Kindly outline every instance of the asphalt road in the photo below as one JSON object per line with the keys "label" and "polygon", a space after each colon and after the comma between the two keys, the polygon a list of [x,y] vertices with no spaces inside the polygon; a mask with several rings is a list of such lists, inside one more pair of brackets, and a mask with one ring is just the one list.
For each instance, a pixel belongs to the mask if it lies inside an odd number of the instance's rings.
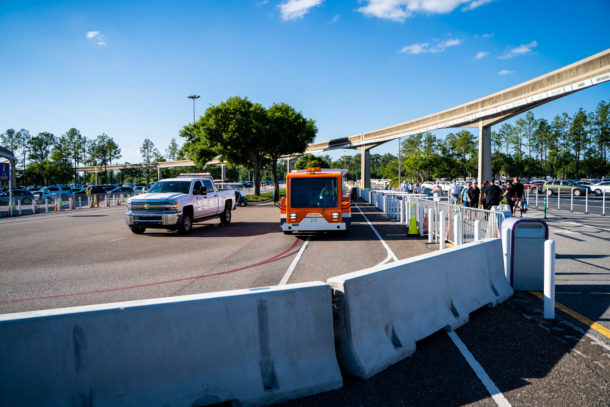
{"label": "asphalt road", "polygon": [[[346,235],[328,234],[296,237],[282,234],[279,229],[279,210],[271,205],[248,206],[234,211],[232,224],[224,227],[214,220],[198,225],[189,237],[156,229],[137,236],[128,230],[122,218],[123,208],[88,209],[0,219],[0,313],[5,313],[274,285],[281,282],[324,281],[330,276],[370,267],[389,260],[390,253],[400,259],[431,251],[425,240],[405,238],[404,227],[388,220],[376,209],[362,202],[353,210],[354,228]],[[529,293],[519,293],[499,307],[483,309],[471,315],[469,323],[451,334],[440,332],[418,343],[415,354],[367,381],[345,376],[343,389],[289,402],[285,405],[311,406],[346,405],[354,406],[455,405],[493,406],[501,395],[509,405],[608,406],[610,398],[610,338],[587,326],[587,319],[609,329],[610,289],[610,222],[602,217],[565,218],[551,215],[548,220],[552,238],[557,241],[557,300],[585,317],[582,321],[559,311],[554,322],[542,319],[542,301]],[[495,400],[456,346],[455,337],[464,344],[498,390]],[[363,217],[370,221],[388,246],[388,252]],[[527,216],[536,216],[542,213],[530,210]],[[293,264],[303,246],[302,256]]]}

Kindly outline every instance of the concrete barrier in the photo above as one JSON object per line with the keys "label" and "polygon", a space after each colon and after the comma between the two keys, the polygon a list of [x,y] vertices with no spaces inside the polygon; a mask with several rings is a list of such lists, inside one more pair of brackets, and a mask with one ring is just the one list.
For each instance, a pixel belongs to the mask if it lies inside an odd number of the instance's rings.
{"label": "concrete barrier", "polygon": [[366,379],[408,356],[415,351],[416,342],[442,329],[455,329],[468,321],[469,313],[487,304],[496,304],[510,297],[513,292],[505,278],[500,238],[470,244],[405,260],[395,263],[331,278],[327,281],[333,288],[338,298],[336,316],[335,332],[339,362],[344,372]]}
{"label": "concrete barrier", "polygon": [[327,284],[316,282],[275,287],[42,311],[0,315],[0,405],[11,406],[53,405],[106,406],[195,406],[234,400],[244,403],[271,403],[340,388],[342,380],[334,349],[331,288]]}

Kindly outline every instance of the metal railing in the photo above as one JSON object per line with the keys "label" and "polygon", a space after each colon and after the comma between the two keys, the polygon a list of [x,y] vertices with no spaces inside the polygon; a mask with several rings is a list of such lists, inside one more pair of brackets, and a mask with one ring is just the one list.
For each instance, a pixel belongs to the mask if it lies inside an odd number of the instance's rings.
{"label": "metal railing", "polygon": [[407,234],[427,235],[429,243],[438,243],[442,249],[446,242],[459,245],[479,240],[483,238],[499,238],[501,232],[500,227],[505,218],[511,216],[511,210],[507,207],[495,207],[491,210],[487,210],[467,207],[451,203],[448,197],[437,199],[421,194],[415,194],[386,190],[359,189],[359,196],[382,211],[391,219],[400,224],[405,225]]}
{"label": "metal railing", "polygon": [[570,188],[570,193],[561,191],[568,188],[558,188],[557,193],[539,193],[539,189],[537,188],[532,191],[531,189],[525,191],[525,196],[529,206],[534,208],[552,211],[567,211],[588,214],[606,216],[607,210],[607,192],[602,190],[601,195],[590,194],[588,189],[585,190],[585,194],[580,193],[580,189],[576,188]]}
{"label": "metal railing", "polygon": [[7,211],[0,211],[0,216],[18,216],[42,213],[56,212],[80,209],[117,206],[125,205],[128,198],[134,196],[134,194],[94,194],[91,196],[78,196],[66,198],[46,198],[42,200],[31,199],[31,203],[26,204],[21,200],[13,199],[13,202],[7,205]]}

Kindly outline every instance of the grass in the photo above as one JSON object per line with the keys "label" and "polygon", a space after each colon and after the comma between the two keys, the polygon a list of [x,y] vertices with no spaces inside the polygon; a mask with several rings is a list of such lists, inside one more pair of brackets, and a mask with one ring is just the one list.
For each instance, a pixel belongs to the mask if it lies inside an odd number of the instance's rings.
{"label": "grass", "polygon": [[[270,192],[266,192],[262,193],[258,196],[254,195],[247,195],[248,202],[263,202],[272,200],[273,193],[271,190]],[[280,189],[280,197],[285,196],[286,192],[285,189]]]}

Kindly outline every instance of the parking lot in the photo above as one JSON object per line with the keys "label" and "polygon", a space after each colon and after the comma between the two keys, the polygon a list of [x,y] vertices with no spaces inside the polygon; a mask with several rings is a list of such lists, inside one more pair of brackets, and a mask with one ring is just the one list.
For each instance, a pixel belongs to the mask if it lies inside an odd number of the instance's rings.
{"label": "parking lot", "polygon": [[[159,230],[136,236],[129,231],[123,220],[123,207],[93,208],[0,219],[0,277],[3,287],[0,293],[0,313],[4,313],[275,285],[281,282],[324,281],[329,277],[373,266],[386,261],[389,250],[401,259],[435,250],[438,246],[428,246],[425,239],[407,238],[403,227],[389,221],[375,208],[361,201],[354,210],[353,229],[346,235],[284,236],[279,229],[279,210],[270,204],[253,205],[235,210],[231,226],[222,226],[216,221],[201,223],[187,237]],[[500,306],[481,309],[470,316],[470,322],[455,333],[495,386],[502,398],[512,405],[606,405],[610,395],[610,339],[599,326],[610,330],[609,252],[610,222],[602,216],[548,215],[551,237],[557,241],[557,301],[576,313],[571,316],[559,310],[555,321],[542,319],[542,301],[533,294],[522,291]],[[415,354],[367,381],[345,376],[343,389],[290,402],[285,405],[495,405],[500,396],[491,394],[457,347],[454,338],[444,331],[417,343]],[[383,246],[363,216],[371,222],[387,246]],[[531,210],[527,216],[541,216],[542,212]]]}

